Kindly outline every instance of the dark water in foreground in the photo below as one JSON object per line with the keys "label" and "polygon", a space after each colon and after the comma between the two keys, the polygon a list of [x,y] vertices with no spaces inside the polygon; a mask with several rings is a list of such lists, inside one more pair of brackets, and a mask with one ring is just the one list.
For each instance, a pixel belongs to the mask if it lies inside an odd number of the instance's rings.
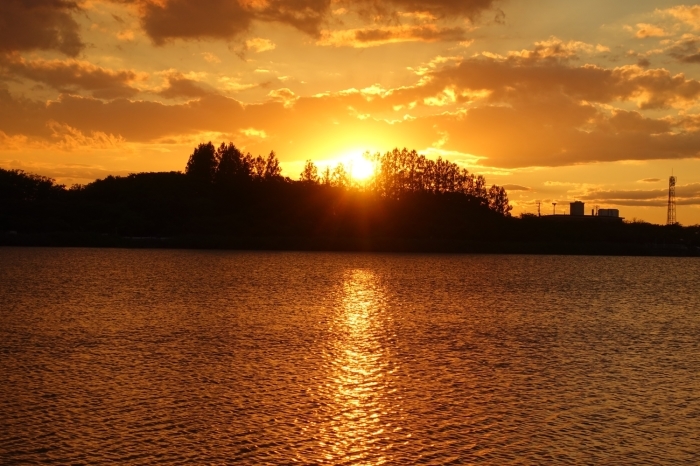
{"label": "dark water in foreground", "polygon": [[391,255],[0,248],[0,463],[249,464],[490,464],[700,464],[700,259],[593,257]]}

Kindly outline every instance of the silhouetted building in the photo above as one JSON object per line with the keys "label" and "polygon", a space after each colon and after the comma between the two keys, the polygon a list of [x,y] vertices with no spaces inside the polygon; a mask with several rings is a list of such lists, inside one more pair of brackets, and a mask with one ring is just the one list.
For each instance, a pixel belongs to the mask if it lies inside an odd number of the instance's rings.
{"label": "silhouetted building", "polygon": [[599,209],[598,214],[598,216],[603,217],[608,217],[619,218],[619,210],[617,209]]}
{"label": "silhouetted building", "polygon": [[579,201],[575,201],[575,202],[570,203],[570,215],[575,216],[584,216],[585,214],[585,205],[583,202]]}
{"label": "silhouetted building", "polygon": [[605,223],[614,222],[622,222],[623,218],[620,217],[619,209],[595,209],[591,211],[591,215],[585,215],[585,203],[580,201],[570,202],[570,215],[549,215],[540,217],[561,222],[601,222]]}

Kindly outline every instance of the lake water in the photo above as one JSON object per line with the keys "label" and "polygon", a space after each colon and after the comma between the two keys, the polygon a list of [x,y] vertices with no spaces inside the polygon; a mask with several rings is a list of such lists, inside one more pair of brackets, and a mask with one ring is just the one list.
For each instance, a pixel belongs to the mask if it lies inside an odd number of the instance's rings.
{"label": "lake water", "polygon": [[671,258],[283,253],[141,250],[0,248],[0,464],[110,464],[341,464],[345,465],[466,464],[504,465],[563,464],[628,465],[700,464],[700,260]]}

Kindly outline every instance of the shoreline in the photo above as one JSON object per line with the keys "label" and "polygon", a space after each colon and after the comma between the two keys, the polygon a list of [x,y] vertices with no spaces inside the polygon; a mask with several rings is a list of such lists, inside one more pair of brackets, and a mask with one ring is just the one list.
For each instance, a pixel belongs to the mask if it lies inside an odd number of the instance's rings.
{"label": "shoreline", "polygon": [[0,234],[0,247],[84,247],[140,249],[195,249],[269,251],[300,251],[408,253],[496,254],[565,255],[638,256],[683,257],[700,257],[700,248],[681,244],[672,244],[592,241],[588,242],[560,241],[519,241],[497,240],[489,241],[449,239],[375,237],[371,238],[336,237],[243,237],[220,235],[176,236],[170,237],[131,237],[84,233],[5,234]]}

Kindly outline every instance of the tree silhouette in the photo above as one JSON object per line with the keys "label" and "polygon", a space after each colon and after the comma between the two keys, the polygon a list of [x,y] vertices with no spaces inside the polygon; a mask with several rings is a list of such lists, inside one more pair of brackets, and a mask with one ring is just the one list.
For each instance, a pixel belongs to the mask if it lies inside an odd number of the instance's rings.
{"label": "tree silhouette", "polygon": [[23,170],[8,170],[0,169],[0,200],[11,201],[29,201],[42,200],[62,193],[65,189],[65,185],[57,185],[54,179],[38,175],[25,173]]}
{"label": "tree silhouette", "polygon": [[216,169],[215,180],[217,184],[231,184],[243,182],[251,178],[250,168],[241,152],[237,149],[233,143],[225,144],[223,142],[216,152],[216,157],[218,164]]}
{"label": "tree silhouette", "polygon": [[433,194],[460,193],[475,199],[482,205],[487,206],[504,215],[508,215],[511,209],[508,203],[507,193],[501,188],[495,187],[493,192],[486,189],[486,182],[483,176],[476,176],[458,165],[440,157],[435,160],[428,159],[415,151],[401,150],[397,149],[381,154],[365,155],[375,163],[377,170],[370,184],[371,189],[382,196],[393,199],[399,199],[410,193],[424,192]]}
{"label": "tree silhouette", "polygon": [[330,182],[331,186],[345,188],[349,187],[351,184],[350,176],[345,167],[341,162],[334,169],[330,178]]}
{"label": "tree silhouette", "polygon": [[489,206],[492,210],[501,214],[505,216],[510,216],[510,211],[512,210],[512,206],[509,203],[506,191],[503,187],[493,185],[490,189],[488,194],[489,202]]}
{"label": "tree silhouette", "polygon": [[331,184],[331,177],[332,179],[331,171],[329,166],[326,166],[325,170],[324,170],[320,180],[320,183],[325,186],[330,186]]}
{"label": "tree silhouette", "polygon": [[213,144],[210,142],[200,144],[190,156],[186,166],[185,173],[192,179],[202,183],[211,183],[214,181],[218,165],[217,152]]}
{"label": "tree silhouette", "polygon": [[304,167],[300,175],[300,181],[310,183],[319,183],[318,169],[314,163],[310,160],[306,160]]}
{"label": "tree silhouette", "polygon": [[266,180],[270,180],[277,179],[281,177],[281,167],[279,166],[279,162],[274,151],[271,151],[266,161],[263,177]]}
{"label": "tree silhouette", "polygon": [[258,156],[253,159],[252,163],[253,171],[252,169],[253,178],[260,180],[264,178],[265,171],[267,163],[265,159],[258,155]]}

